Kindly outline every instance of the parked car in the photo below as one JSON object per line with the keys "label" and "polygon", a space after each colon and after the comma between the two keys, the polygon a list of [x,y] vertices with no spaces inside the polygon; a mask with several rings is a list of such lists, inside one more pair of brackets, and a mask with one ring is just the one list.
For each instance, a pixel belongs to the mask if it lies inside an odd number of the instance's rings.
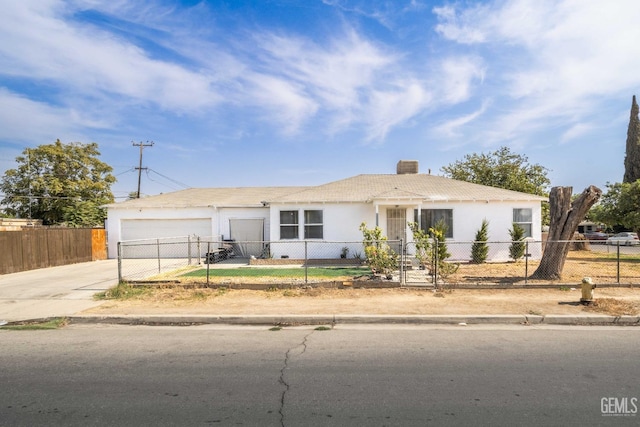
{"label": "parked car", "polygon": [[606,233],[600,232],[586,232],[585,234],[584,232],[584,237],[589,240],[603,241],[607,240],[610,236]]}
{"label": "parked car", "polygon": [[635,245],[639,245],[640,243],[637,233],[633,232],[622,232],[612,236],[607,239],[607,244],[614,245],[624,245],[628,246]]}

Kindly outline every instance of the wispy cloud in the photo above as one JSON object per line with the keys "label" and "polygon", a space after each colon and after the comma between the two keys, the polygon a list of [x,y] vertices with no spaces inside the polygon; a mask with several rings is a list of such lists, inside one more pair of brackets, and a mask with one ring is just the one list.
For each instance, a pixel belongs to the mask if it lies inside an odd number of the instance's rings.
{"label": "wispy cloud", "polygon": [[634,1],[603,2],[514,0],[506,2],[489,2],[466,9],[446,6],[433,9],[440,22],[435,30],[446,39],[471,47],[481,54],[493,54],[492,66],[487,69],[485,79],[494,89],[496,95],[505,99],[499,103],[511,102],[509,110],[492,113],[485,130],[487,137],[500,144],[513,138],[524,129],[542,128],[552,122],[569,124],[565,134],[559,138],[567,142],[585,118],[582,104],[589,103],[589,109],[597,105],[598,97],[632,91],[640,82],[640,75],[630,71],[640,68],[640,57],[632,54],[634,41],[640,39],[640,28],[635,24],[640,18],[640,9]]}
{"label": "wispy cloud", "polygon": [[468,114],[448,120],[434,127],[433,132],[439,137],[457,137],[462,135],[460,128],[473,122],[484,114],[490,104],[490,101],[485,101],[479,109]]}
{"label": "wispy cloud", "polygon": [[64,2],[50,1],[37,2],[11,2],[3,6],[3,16],[0,28],[0,39],[14,41],[0,44],[0,52],[5,59],[4,74],[31,78],[62,85],[72,92],[81,92],[85,94],[115,93],[138,102],[153,102],[164,108],[183,110],[196,109],[216,102],[219,98],[210,86],[212,78],[204,73],[193,72],[173,63],[153,59],[139,47],[110,33],[91,27],[75,24],[67,18],[69,13]]}
{"label": "wispy cloud", "polygon": [[[634,54],[640,35],[640,5],[637,1],[587,2],[580,0],[486,0],[475,2],[328,0],[311,3],[210,2],[66,0],[25,0],[4,2],[0,22],[0,144],[47,143],[55,139],[128,141],[132,139],[165,138],[168,151],[178,152],[183,141],[189,141],[184,157],[210,149],[226,156],[231,146],[282,144],[318,145],[323,140],[360,150],[365,144],[380,152],[407,140],[406,152],[423,149],[422,137],[434,137],[440,147],[455,147],[455,152],[489,149],[499,145],[531,148],[561,144],[568,147],[611,129],[640,83],[640,56]],[[622,99],[626,102],[615,109],[608,103]]]}

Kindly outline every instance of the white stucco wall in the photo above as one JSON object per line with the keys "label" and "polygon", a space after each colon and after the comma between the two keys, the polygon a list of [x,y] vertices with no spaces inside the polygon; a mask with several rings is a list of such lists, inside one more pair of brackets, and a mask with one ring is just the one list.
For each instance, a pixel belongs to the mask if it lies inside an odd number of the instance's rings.
{"label": "white stucco wall", "polygon": [[[121,221],[128,219],[164,219],[209,218],[211,222],[210,235],[200,237],[226,238],[230,237],[229,220],[234,218],[245,219],[263,218],[265,222],[265,240],[272,242],[271,248],[274,258],[285,254],[292,258],[304,258],[304,247],[301,243],[304,235],[304,210],[323,210],[323,242],[337,242],[333,245],[314,245],[310,257],[319,258],[333,258],[339,255],[341,247],[346,246],[350,248],[350,256],[362,250],[361,246],[362,234],[358,227],[365,221],[369,229],[376,226],[376,205],[371,203],[333,204],[310,204],[272,205],[268,207],[224,208],[203,207],[199,208],[157,208],[135,209],[113,208],[108,210],[107,228],[110,258],[117,257],[117,242],[121,241],[122,234]],[[387,220],[386,213],[388,208],[406,209],[406,221],[414,221],[414,209],[453,209],[453,237],[447,240],[455,259],[465,260],[469,259],[470,247],[484,217],[489,221],[489,241],[510,242],[510,237],[508,232],[512,225],[514,208],[527,208],[532,210],[532,238],[537,241],[541,241],[541,206],[539,202],[445,202],[413,204],[400,201],[388,201],[378,202],[378,224],[386,236]],[[299,240],[280,240],[280,210],[297,210],[299,214]],[[489,256],[493,259],[508,259],[508,244],[491,248]],[[531,248],[532,257],[539,257],[540,249],[539,244]],[[411,234],[407,227],[407,239],[411,241]],[[339,242],[356,242],[350,246]]]}
{"label": "white stucco wall", "polygon": [[[489,242],[505,242],[491,246],[489,259],[502,260],[508,259],[508,250],[510,239],[509,231],[512,227],[514,208],[532,209],[532,240],[541,241],[541,206],[539,202],[452,202],[426,203],[411,205],[398,200],[378,204],[378,224],[386,236],[387,228],[387,208],[405,209],[407,222],[414,221],[414,209],[451,209],[453,213],[453,237],[447,239],[452,253],[452,259],[466,260],[470,258],[471,244],[485,217],[489,222]],[[272,206],[270,217],[271,252],[275,259],[285,255],[291,258],[304,258],[304,247],[301,243],[304,235],[304,210],[323,210],[323,242],[361,242],[362,234],[359,229],[361,222],[366,222],[368,228],[376,227],[376,207],[373,203],[364,204],[326,204],[276,205]],[[282,210],[297,210],[299,214],[299,238],[291,240],[280,240],[280,214]],[[325,245],[325,251],[321,250],[322,245],[312,245],[312,238],[309,257],[335,257],[339,250],[337,246]],[[533,258],[539,257],[541,252],[539,244],[531,245],[530,252]],[[350,250],[350,254],[362,250],[357,244]],[[408,241],[412,240],[410,231],[407,226],[406,235]]]}

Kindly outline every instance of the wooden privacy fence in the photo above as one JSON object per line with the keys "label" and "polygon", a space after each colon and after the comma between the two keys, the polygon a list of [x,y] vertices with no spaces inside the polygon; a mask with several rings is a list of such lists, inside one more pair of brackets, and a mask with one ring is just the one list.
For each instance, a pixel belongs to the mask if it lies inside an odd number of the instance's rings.
{"label": "wooden privacy fence", "polygon": [[0,232],[0,274],[4,274],[49,267],[103,259],[107,259],[106,242],[106,234],[104,229],[46,228],[36,228],[17,231],[10,231]]}

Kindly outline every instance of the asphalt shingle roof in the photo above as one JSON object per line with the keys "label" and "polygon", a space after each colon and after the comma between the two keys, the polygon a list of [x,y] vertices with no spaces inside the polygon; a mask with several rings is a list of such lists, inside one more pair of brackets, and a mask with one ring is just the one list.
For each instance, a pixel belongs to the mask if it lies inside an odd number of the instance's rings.
{"label": "asphalt shingle roof", "polygon": [[445,201],[540,201],[548,199],[540,196],[470,183],[428,174],[364,174],[312,187],[240,187],[218,188],[193,188],[109,205],[110,208],[147,208],[156,207],[163,208],[215,206],[220,207],[241,207],[262,206],[262,201],[276,204],[295,203],[369,203],[374,201],[397,200],[428,202]]}
{"label": "asphalt shingle roof", "polygon": [[166,208],[189,207],[206,207],[210,206],[223,207],[241,207],[262,206],[262,202],[293,192],[297,192],[308,187],[231,187],[227,188],[194,188],[131,200],[108,205],[107,208]]}
{"label": "asphalt shingle roof", "polygon": [[498,188],[480,185],[427,174],[364,174],[294,192],[269,200],[273,203],[351,202],[369,202],[386,199],[429,202],[430,201],[536,201],[548,200],[544,197]]}

